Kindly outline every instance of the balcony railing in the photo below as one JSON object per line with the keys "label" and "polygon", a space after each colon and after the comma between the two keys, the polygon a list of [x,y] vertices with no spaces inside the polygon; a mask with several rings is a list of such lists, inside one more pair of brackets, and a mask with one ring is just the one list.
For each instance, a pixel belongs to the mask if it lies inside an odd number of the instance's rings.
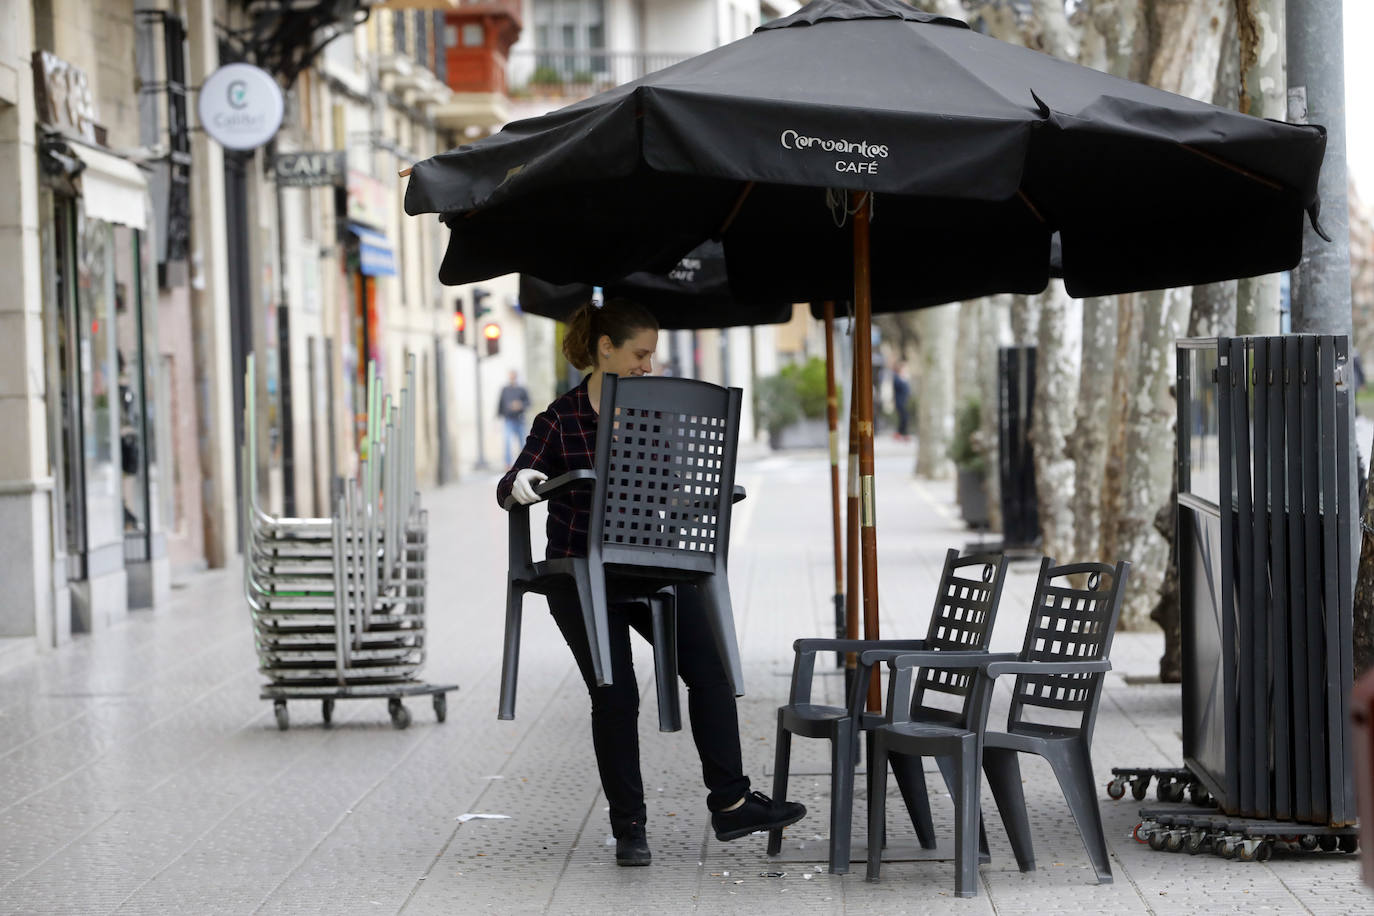
{"label": "balcony railing", "polygon": [[509,93],[513,96],[542,96],[577,99],[629,82],[688,58],[692,54],[603,50],[595,49],[550,51],[527,49],[512,49],[507,66]]}

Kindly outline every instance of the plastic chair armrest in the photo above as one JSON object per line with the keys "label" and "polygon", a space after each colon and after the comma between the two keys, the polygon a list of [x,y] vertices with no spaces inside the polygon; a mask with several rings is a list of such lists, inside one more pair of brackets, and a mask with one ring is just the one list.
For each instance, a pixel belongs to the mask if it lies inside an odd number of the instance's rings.
{"label": "plastic chair armrest", "polygon": [[995,678],[1003,674],[1049,675],[1054,674],[1086,674],[1110,671],[1112,666],[1109,660],[1089,660],[1054,662],[1020,661],[995,661],[987,666],[987,672],[990,677]]}
{"label": "plastic chair armrest", "polygon": [[922,639],[912,640],[880,640],[821,638],[804,638],[794,641],[793,647],[795,652],[815,652],[824,651],[847,652],[861,652],[883,650],[893,650],[898,653],[924,650],[926,641]]}
{"label": "plastic chair armrest", "polygon": [[[974,667],[985,668],[991,664],[1000,662],[1011,663],[1018,657],[1013,653],[990,653],[984,650],[957,651],[947,650],[928,650],[922,652],[901,654],[887,659],[890,669],[894,671],[922,667],[951,669],[970,668]],[[881,661],[881,657],[874,660]]]}
{"label": "plastic chair armrest", "polygon": [[[535,487],[535,493],[545,500],[560,495],[578,485],[594,482],[596,477],[596,472],[591,469],[582,469],[567,472],[544,482]],[[502,503],[502,507],[508,511],[513,510],[523,505],[516,500],[512,493]]]}

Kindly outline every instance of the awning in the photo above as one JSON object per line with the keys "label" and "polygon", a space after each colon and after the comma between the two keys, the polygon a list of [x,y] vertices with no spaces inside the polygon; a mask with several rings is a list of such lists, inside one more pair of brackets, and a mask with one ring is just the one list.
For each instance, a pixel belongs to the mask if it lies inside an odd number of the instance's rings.
{"label": "awning", "polygon": [[129,161],[78,143],[70,143],[70,149],[86,166],[77,176],[87,217],[142,230],[147,229],[147,182],[141,170]]}
{"label": "awning", "polygon": [[359,271],[366,276],[393,276],[397,273],[393,252],[386,237],[379,232],[351,222],[347,228],[359,241]]}

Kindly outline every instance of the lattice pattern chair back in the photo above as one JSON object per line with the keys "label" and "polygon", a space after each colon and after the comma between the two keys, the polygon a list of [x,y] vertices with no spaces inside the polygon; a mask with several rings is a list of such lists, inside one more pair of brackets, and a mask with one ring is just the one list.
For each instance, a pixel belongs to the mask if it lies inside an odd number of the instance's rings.
{"label": "lattice pattern chair back", "polygon": [[[1114,566],[1098,563],[1081,563],[1053,568],[1049,559],[1043,561],[1021,655],[1023,661],[1052,662],[1107,660],[1118,620],[1127,567],[1124,561]],[[1104,673],[1018,675],[1014,684],[1008,731],[1022,724],[1037,724],[1033,717],[1036,710],[1047,710],[1071,719],[1076,715],[1084,737],[1090,740]],[[1075,576],[1085,582],[1083,587],[1074,586]]]}
{"label": "lattice pattern chair back", "polygon": [[[1006,574],[1006,557],[1001,554],[978,554],[960,558],[956,549],[948,552],[925,642],[925,648],[949,651],[969,651],[988,648]],[[976,669],[943,669],[921,668],[918,674],[912,700],[912,720],[964,723]]]}
{"label": "lattice pattern chair back", "polygon": [[733,491],[741,392],[690,379],[654,377],[622,378],[607,374],[604,381],[602,411],[599,422],[597,465],[609,470],[596,482],[588,544],[598,544],[603,562],[647,566],[671,565],[699,571],[722,569],[727,555],[731,496]]}

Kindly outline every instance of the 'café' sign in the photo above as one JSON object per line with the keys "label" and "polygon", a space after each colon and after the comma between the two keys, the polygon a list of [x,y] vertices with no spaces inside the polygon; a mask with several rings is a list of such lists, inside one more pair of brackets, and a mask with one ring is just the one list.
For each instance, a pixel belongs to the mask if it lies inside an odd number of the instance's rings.
{"label": "'caf\u00e9' sign", "polygon": [[326,152],[285,152],[277,154],[273,163],[273,172],[278,183],[283,186],[305,187],[346,184],[347,156],[345,151]]}
{"label": "'caf\u00e9' sign", "polygon": [[198,110],[201,125],[208,135],[229,150],[252,150],[268,142],[280,127],[285,109],[280,88],[272,77],[260,68],[245,63],[231,63],[219,68],[205,80],[199,91]]}

